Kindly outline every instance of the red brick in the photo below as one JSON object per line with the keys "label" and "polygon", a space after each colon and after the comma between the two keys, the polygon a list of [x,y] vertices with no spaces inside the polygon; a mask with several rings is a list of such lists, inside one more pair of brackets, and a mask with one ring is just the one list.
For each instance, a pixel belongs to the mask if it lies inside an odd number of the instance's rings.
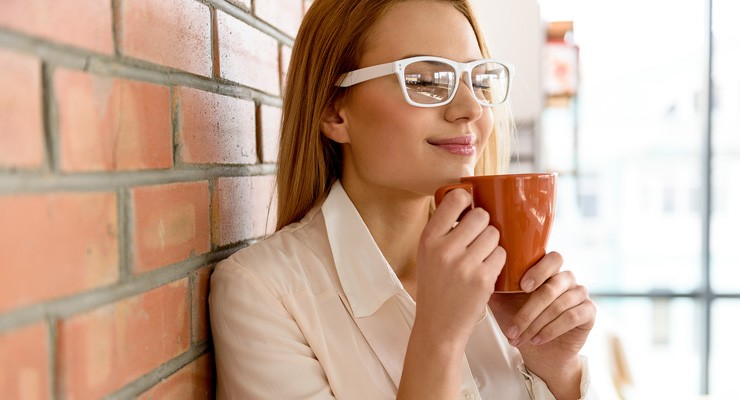
{"label": "red brick", "polygon": [[0,27],[20,32],[45,39],[108,54],[113,54],[112,13],[110,0],[1,0],[0,5]]}
{"label": "red brick", "polygon": [[178,88],[180,99],[180,116],[178,138],[178,161],[186,163],[241,164],[253,164],[257,163],[256,144],[256,129],[255,106],[254,102],[189,88],[183,87]]}
{"label": "red brick", "polygon": [[[39,168],[44,161],[44,147],[41,82],[41,68],[40,61],[35,58],[0,49],[0,116],[0,167],[29,168]],[[4,8],[0,2],[0,9]]]}
{"label": "red brick", "polygon": [[13,195],[0,197],[0,274],[0,312],[46,300],[87,290],[114,282],[118,276],[119,255],[116,196],[111,193],[57,193],[53,194]]}
{"label": "red brick", "polygon": [[172,375],[145,392],[136,400],[178,400],[182,399],[197,400],[206,400],[215,399],[215,394],[213,374],[213,357],[211,353],[206,353],[193,362],[187,365]]}
{"label": "red brick", "polygon": [[258,238],[274,232],[276,213],[276,198],[274,190],[275,176],[255,176],[253,177],[245,177],[223,178],[218,179],[213,202],[213,220],[214,244],[221,246],[252,238]]}
{"label": "red brick", "polygon": [[282,45],[280,48],[280,55],[279,66],[280,72],[280,81],[281,95],[285,95],[287,76],[290,60],[291,58],[292,48],[287,46]]}
{"label": "red brick", "polygon": [[210,12],[208,7],[194,0],[180,1],[140,0],[120,0],[121,4],[118,41],[122,54],[205,76],[211,76],[212,65],[211,58],[210,25]]}
{"label": "red brick", "polygon": [[42,322],[34,325],[17,330],[4,333],[0,333],[0,398],[24,400],[48,399],[50,394],[49,363],[49,347],[46,327]]}
{"label": "red brick", "polygon": [[62,320],[58,326],[58,379],[60,398],[100,398],[119,388],[187,350],[190,344],[190,329],[187,279],[183,279],[142,294]]}
{"label": "red brick", "polygon": [[101,171],[170,168],[173,164],[169,88],[160,85],[102,77],[75,70],[57,70],[54,77],[55,93],[59,107],[60,165],[64,171]]}
{"label": "red brick", "polygon": [[141,187],[132,189],[132,201],[134,225],[133,230],[133,249],[134,255],[133,270],[137,273],[151,270],[187,259],[191,256],[206,253],[210,248],[209,188],[207,182],[195,182]]}
{"label": "red brick", "polygon": [[304,7],[303,0],[255,0],[254,12],[257,17],[267,22],[290,36],[295,37],[302,20]]}
{"label": "red brick", "polygon": [[277,96],[280,92],[278,62],[278,44],[277,40],[226,14],[219,11],[217,15],[218,21],[220,64],[221,77]]}
{"label": "red brick", "polygon": [[261,132],[261,140],[262,162],[267,163],[275,163],[277,160],[280,134],[281,116],[281,108],[265,105],[261,105],[260,108]]}
{"label": "red brick", "polygon": [[210,330],[208,306],[208,297],[210,285],[210,277],[213,271],[213,266],[201,268],[196,271],[193,291],[192,306],[194,314],[193,320],[194,332],[194,339],[196,342],[210,338]]}

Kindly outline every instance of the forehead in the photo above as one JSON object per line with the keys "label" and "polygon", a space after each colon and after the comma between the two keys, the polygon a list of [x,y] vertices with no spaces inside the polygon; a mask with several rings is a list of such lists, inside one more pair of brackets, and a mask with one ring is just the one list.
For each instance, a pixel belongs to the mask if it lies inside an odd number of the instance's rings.
{"label": "forehead", "polygon": [[365,50],[360,59],[360,66],[365,66],[388,62],[415,55],[430,55],[443,57],[458,61],[469,61],[481,57],[481,52],[473,29],[466,17],[449,3],[433,0],[408,0],[393,6],[378,21],[369,32]]}

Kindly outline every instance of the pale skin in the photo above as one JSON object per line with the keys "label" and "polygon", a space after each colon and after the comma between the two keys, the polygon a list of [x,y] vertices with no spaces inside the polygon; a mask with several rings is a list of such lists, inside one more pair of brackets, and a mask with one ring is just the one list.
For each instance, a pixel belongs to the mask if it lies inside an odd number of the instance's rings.
{"label": "pale skin", "polygon": [[[595,308],[585,288],[577,283],[572,273],[561,270],[563,259],[558,253],[550,253],[528,271],[521,282],[533,281],[522,295],[492,294],[494,283],[505,261],[506,251],[498,245],[499,232],[488,224],[489,215],[481,209],[475,209],[456,222],[471,202],[470,194],[462,190],[450,191],[430,218],[430,196],[437,187],[457,181],[461,176],[472,175],[475,164],[492,131],[494,121],[491,109],[478,104],[469,88],[462,81],[453,102],[433,109],[414,107],[406,103],[395,74],[354,85],[342,101],[327,108],[322,121],[322,132],[343,147],[343,185],[380,249],[417,305],[416,317],[409,341],[397,399],[458,399],[461,385],[460,367],[467,342],[484,309],[488,305],[513,346],[518,348],[528,369],[543,379],[557,399],[579,399],[581,368],[578,354],[594,324]],[[434,55],[462,62],[483,58],[474,32],[466,18],[449,4],[425,0],[409,0],[393,7],[370,32],[369,41],[360,60],[360,67],[375,65],[417,55]],[[472,134],[476,140],[476,154],[465,156],[448,152],[431,144],[436,140]]]}

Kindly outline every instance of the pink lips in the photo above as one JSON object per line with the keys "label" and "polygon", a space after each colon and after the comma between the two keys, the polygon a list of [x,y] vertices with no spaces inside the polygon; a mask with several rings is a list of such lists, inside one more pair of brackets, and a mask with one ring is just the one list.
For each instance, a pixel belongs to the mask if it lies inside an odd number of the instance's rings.
{"label": "pink lips", "polygon": [[452,154],[468,156],[475,154],[475,145],[476,141],[475,136],[469,135],[443,139],[431,139],[427,140],[428,143],[434,146],[447,151]]}

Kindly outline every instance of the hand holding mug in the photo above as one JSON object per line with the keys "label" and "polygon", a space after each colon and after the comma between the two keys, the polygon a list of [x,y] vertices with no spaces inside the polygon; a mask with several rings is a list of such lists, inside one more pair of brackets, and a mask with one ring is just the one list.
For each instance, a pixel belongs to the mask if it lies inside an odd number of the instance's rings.
{"label": "hand holding mug", "polygon": [[463,177],[460,183],[439,188],[435,194],[435,203],[439,204],[446,193],[456,188],[462,188],[473,194],[473,207],[483,208],[489,213],[492,225],[496,227],[500,233],[500,244],[507,253],[505,265],[496,282],[495,292],[523,292],[521,280],[525,272],[545,255],[545,251],[554,215],[557,173],[533,173],[531,174],[517,174]]}
{"label": "hand holding mug", "polygon": [[[488,304],[503,332],[509,339],[510,344],[518,348],[528,369],[548,382],[557,382],[566,390],[573,389],[580,380],[581,368],[579,353],[594,325],[596,310],[594,303],[590,300],[588,291],[584,286],[577,284],[574,275],[569,271],[562,271],[563,259],[557,252],[550,252],[524,274],[524,282],[531,278],[532,286],[525,293],[503,294],[493,293]],[[579,398],[570,395],[562,397]]]}

